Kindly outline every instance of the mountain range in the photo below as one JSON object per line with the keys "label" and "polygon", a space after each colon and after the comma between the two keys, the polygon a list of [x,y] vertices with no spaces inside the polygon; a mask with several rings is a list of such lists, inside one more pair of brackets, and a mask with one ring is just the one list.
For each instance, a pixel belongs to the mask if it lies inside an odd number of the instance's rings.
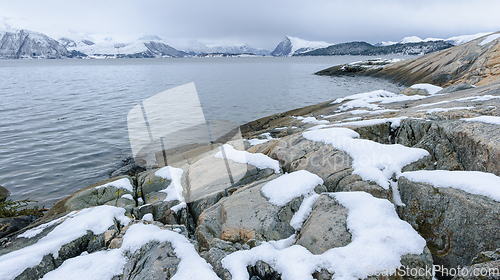
{"label": "mountain range", "polygon": [[106,34],[97,34],[89,35],[68,31],[57,39],[52,38],[44,34],[30,30],[13,28],[4,20],[0,17],[0,58],[7,59],[34,58],[120,58],[124,57],[133,58],[177,57],[198,56],[268,55],[275,56],[360,55],[409,54],[423,54],[443,49],[470,41],[489,33],[483,33],[454,37],[446,39],[427,38],[423,40],[415,36],[407,37],[398,42],[383,42],[372,45],[366,42],[353,42],[337,44],[332,44],[321,41],[309,41],[286,35],[273,51],[255,48],[247,44],[231,45],[206,45],[196,40],[181,40],[165,39],[155,35],[149,35],[138,38],[118,36]]}

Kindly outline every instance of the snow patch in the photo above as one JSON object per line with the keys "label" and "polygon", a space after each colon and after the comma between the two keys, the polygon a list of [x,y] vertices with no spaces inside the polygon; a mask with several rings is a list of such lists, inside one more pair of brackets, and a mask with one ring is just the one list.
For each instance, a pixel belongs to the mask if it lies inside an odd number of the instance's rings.
{"label": "snow patch", "polygon": [[183,169],[167,166],[160,169],[155,172],[155,176],[172,181],[166,189],[159,191],[168,194],[164,201],[171,201],[176,200],[184,202],[184,198],[182,194],[183,192],[183,188],[181,182],[183,171]]}
{"label": "snow patch", "polygon": [[225,157],[235,162],[245,164],[249,164],[254,166],[260,169],[264,169],[268,168],[273,169],[276,173],[280,173],[279,162],[261,153],[250,153],[246,151],[241,151],[234,149],[234,147],[228,144],[225,144],[221,147],[219,147],[219,152],[216,153],[214,157],[217,158],[224,159],[222,149],[224,149]]}
{"label": "snow patch", "polygon": [[315,186],[323,184],[323,180],[318,176],[305,170],[301,170],[283,175],[265,184],[261,189],[262,194],[269,198],[269,202],[278,206],[283,206],[295,198],[300,196],[313,194]]}
{"label": "snow patch", "polygon": [[444,88],[430,84],[422,83],[420,84],[415,84],[410,87],[413,89],[423,89],[427,91],[430,95],[434,95],[435,94]]}
{"label": "snow patch", "polygon": [[301,229],[303,224],[307,218],[308,218],[312,211],[314,204],[317,200],[319,198],[319,194],[314,193],[304,199],[299,209],[293,216],[290,222],[290,225],[297,231]]}
{"label": "snow patch", "polygon": [[429,171],[424,170],[420,171],[403,172],[401,175],[410,180],[416,182],[428,183],[436,187],[451,188],[459,189],[469,193],[483,195],[500,202],[500,177],[490,173],[475,171],[457,171],[435,170]]}
{"label": "snow patch", "polygon": [[194,247],[185,237],[173,231],[161,229],[153,225],[135,224],[128,229],[123,238],[123,243],[121,248],[102,251],[66,260],[59,268],[46,274],[43,279],[46,280],[54,280],[67,279],[69,274],[74,279],[111,279],[113,276],[121,274],[127,261],[126,252],[134,253],[146,244],[152,241],[171,243],[175,254],[181,261],[178,265],[176,274],[170,279],[175,280],[201,279],[216,280],[220,280],[214,272],[211,266],[203,259],[199,256]]}
{"label": "snow patch", "polygon": [[330,122],[326,120],[318,120],[314,117],[313,116],[309,117],[305,117],[299,116],[297,117],[293,116],[291,117],[298,119],[296,120],[300,120],[302,123],[321,124],[326,124]]}
{"label": "snow patch", "polygon": [[426,241],[406,222],[400,220],[392,203],[387,200],[375,198],[369,194],[364,192],[330,193],[342,205],[348,209],[347,226],[352,235],[352,242],[346,246],[333,248],[320,255],[314,255],[305,248],[299,245],[293,245],[279,250],[269,242],[264,242],[260,245],[249,250],[235,252],[222,259],[222,265],[230,271],[233,280],[250,279],[246,268],[261,260],[271,265],[276,271],[280,273],[283,280],[302,280],[307,279],[312,280],[312,273],[323,268],[334,274],[336,279],[362,279],[367,277],[367,267],[397,268],[400,264],[401,256],[408,254],[421,254],[426,246]]}
{"label": "snow patch", "polygon": [[[36,243],[32,245],[16,251],[0,256],[0,271],[2,271],[0,278],[3,280],[12,279],[28,268],[38,265],[44,256],[48,254],[52,254],[56,258],[61,247],[86,234],[90,230],[95,236],[104,233],[110,226],[114,225],[114,219],[118,220],[122,225],[126,225],[130,222],[129,218],[125,216],[125,209],[111,206],[104,205],[96,207],[84,209],[78,212],[66,215],[64,221]],[[66,275],[77,275],[71,273]]]}
{"label": "snow patch", "polygon": [[121,179],[95,187],[95,189],[105,188],[108,187],[113,186],[120,189],[125,189],[131,192],[133,192],[133,187],[128,178],[123,178]]}
{"label": "snow patch", "polygon": [[358,174],[365,180],[374,181],[382,187],[386,189],[390,188],[390,178],[394,175],[400,175],[403,167],[424,157],[430,154],[426,150],[417,148],[412,148],[397,144],[381,144],[373,141],[362,139],[356,139],[360,135],[351,129],[343,128],[327,128],[327,129],[308,131],[303,133],[303,137],[309,140],[329,144],[338,149],[347,152],[353,159],[352,167],[354,168],[353,174]]}

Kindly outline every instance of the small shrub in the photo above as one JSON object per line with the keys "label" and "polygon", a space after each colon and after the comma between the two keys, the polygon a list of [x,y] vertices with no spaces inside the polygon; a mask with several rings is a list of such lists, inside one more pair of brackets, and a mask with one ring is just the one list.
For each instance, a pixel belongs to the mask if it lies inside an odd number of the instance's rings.
{"label": "small shrub", "polygon": [[22,216],[34,216],[38,217],[43,215],[43,212],[49,210],[41,206],[41,208],[37,205],[32,207],[28,207],[29,202],[37,202],[28,199],[24,199],[19,201],[7,200],[3,202],[0,202],[0,218],[4,218]]}

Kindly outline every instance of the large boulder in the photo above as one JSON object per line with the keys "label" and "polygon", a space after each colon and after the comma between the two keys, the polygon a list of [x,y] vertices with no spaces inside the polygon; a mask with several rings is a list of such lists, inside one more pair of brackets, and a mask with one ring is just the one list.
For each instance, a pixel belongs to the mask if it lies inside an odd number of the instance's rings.
{"label": "large boulder", "polygon": [[428,248],[432,252],[435,264],[450,267],[464,266],[469,265],[473,257],[482,251],[493,250],[500,247],[500,232],[496,229],[500,228],[500,203],[484,196],[471,194],[457,189],[435,187],[429,184],[410,181],[404,177],[399,177],[399,189],[402,201],[407,206],[398,208],[399,216],[409,223],[426,239]]}
{"label": "large boulder", "polygon": [[282,208],[272,204],[261,194],[260,189],[268,182],[277,177],[273,175],[266,180],[259,181],[242,188],[233,193],[231,196],[223,198],[217,203],[203,212],[198,221],[198,227],[196,233],[197,239],[201,247],[209,250],[211,241],[216,238],[234,243],[244,243],[252,239],[265,240],[278,240],[286,238],[293,234],[295,231],[288,223],[280,220],[278,214]]}
{"label": "large boulder", "polygon": [[345,246],[351,242],[351,235],[348,231],[346,222],[348,213],[348,210],[341,205],[332,197],[328,195],[321,195],[316,202],[309,217],[305,222],[297,238],[296,244],[300,245],[306,248],[313,254],[321,254],[330,249],[336,247],[341,247]]}
{"label": "large boulder", "polygon": [[94,206],[105,205],[115,206],[124,208],[128,214],[131,214],[133,209],[136,205],[135,197],[135,184],[131,177],[127,176],[121,176],[96,183],[80,190],[72,194],[57,202],[42,218],[46,220],[61,214],[69,213],[71,211],[78,210]]}

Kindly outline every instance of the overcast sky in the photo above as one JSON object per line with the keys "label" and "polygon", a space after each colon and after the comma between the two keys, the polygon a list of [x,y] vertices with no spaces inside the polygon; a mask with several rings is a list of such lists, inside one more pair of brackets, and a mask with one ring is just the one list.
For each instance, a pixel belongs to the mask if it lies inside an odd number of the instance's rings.
{"label": "overcast sky", "polygon": [[299,1],[295,0],[280,1],[190,0],[177,1],[161,0],[122,0],[118,1],[100,0],[75,1],[69,0],[0,0],[0,17],[12,17],[25,20],[38,31],[54,36],[58,31],[66,29],[90,34],[99,33],[130,35],[156,34],[163,37],[196,39],[204,43],[247,43],[255,47],[273,49],[285,35],[293,36],[312,41],[325,41],[331,43],[337,43],[360,40],[372,43],[383,41],[398,41],[406,36],[415,35],[424,39],[428,37],[441,38],[500,30],[500,1],[496,0],[351,0],[344,1],[326,0]]}

